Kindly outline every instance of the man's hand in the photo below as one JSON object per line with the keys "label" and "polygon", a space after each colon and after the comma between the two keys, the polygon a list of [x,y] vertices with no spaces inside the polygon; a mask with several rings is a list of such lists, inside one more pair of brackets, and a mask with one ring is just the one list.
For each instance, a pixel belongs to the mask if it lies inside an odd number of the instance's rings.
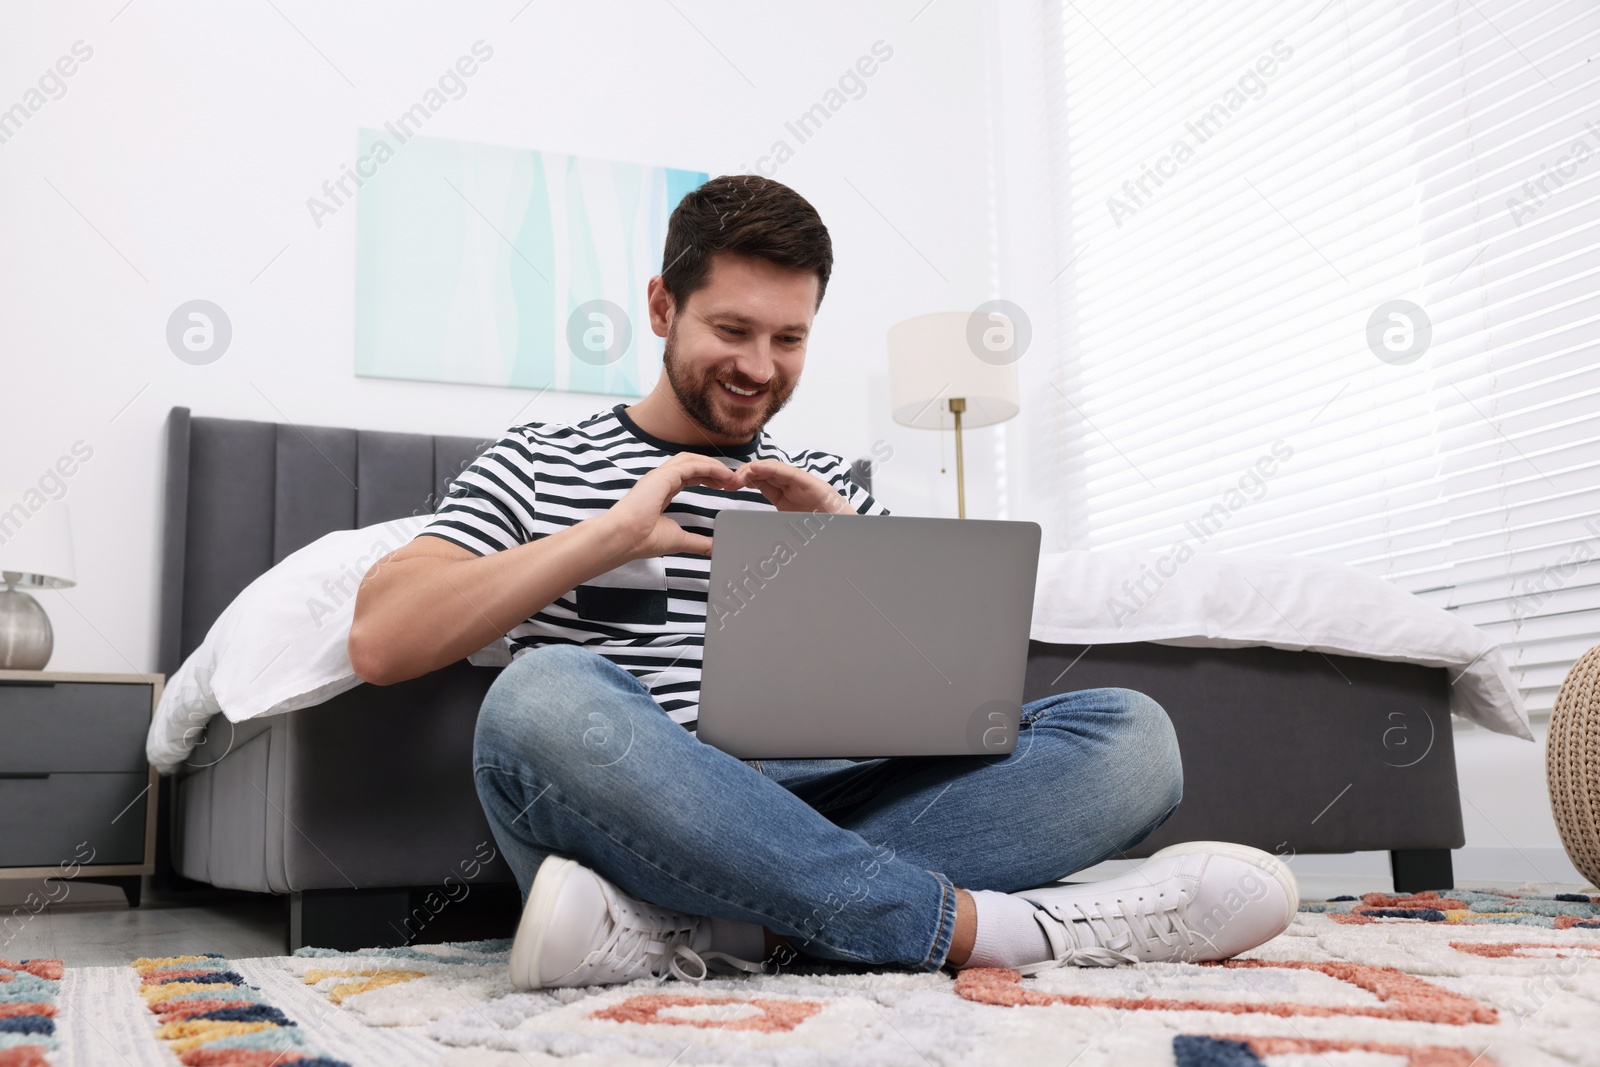
{"label": "man's hand", "polygon": [[830,483],[815,475],[775,460],[754,460],[741,467],[737,473],[743,483],[760,491],[777,510],[787,512],[826,512],[838,514],[854,513],[852,506]]}
{"label": "man's hand", "polygon": [[687,552],[710,556],[712,547],[711,537],[686,532],[678,523],[662,513],[684,487],[702,485],[717,489],[737,490],[745,484],[744,478],[717,459],[693,453],[680,453],[641,477],[622,499],[592,521],[602,524],[612,534],[615,552],[620,555],[619,563],[633,560]]}

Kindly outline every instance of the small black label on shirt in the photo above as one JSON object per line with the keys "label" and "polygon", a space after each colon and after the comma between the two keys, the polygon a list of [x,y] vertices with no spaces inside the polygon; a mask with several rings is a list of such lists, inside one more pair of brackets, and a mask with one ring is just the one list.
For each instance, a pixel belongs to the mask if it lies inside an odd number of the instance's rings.
{"label": "small black label on shirt", "polygon": [[592,621],[628,624],[663,625],[667,622],[668,596],[666,589],[652,589],[582,585],[575,590],[579,617]]}

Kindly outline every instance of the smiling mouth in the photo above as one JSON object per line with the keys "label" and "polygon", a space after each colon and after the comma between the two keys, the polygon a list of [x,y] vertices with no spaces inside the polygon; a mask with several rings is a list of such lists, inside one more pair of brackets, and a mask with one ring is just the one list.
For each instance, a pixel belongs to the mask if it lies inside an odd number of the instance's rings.
{"label": "smiling mouth", "polygon": [[734,395],[741,398],[753,398],[761,395],[764,390],[760,388],[752,389],[746,389],[733,385],[728,382],[719,380],[719,384],[725,389]]}

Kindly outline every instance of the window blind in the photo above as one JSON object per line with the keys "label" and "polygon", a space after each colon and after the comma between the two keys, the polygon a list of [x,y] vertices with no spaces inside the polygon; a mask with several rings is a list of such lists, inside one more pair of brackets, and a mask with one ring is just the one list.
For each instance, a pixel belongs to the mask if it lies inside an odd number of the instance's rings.
{"label": "window blind", "polygon": [[1060,365],[1037,411],[1060,462],[1049,511],[1062,546],[1286,553],[1333,559],[1372,571],[1484,628],[1504,649],[1534,712],[1548,711],[1566,668],[1600,636],[1600,526],[1600,15],[1592,3],[1533,0],[1378,0],[1307,5],[1269,2],[1120,4],[1084,1],[1047,8],[1055,241],[1062,264]]}

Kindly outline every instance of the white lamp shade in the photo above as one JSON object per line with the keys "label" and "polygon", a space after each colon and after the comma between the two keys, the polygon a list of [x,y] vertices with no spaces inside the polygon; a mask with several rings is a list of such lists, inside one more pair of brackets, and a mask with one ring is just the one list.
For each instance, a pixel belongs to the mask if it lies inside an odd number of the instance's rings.
{"label": "white lamp shade", "polygon": [[970,313],[964,312],[942,312],[913,317],[897,324],[888,331],[892,417],[900,424],[920,429],[937,429],[952,425],[946,399],[965,398],[964,428],[976,428],[1009,420],[1019,412],[1018,374],[1014,361],[997,364],[978,357],[969,338]]}
{"label": "white lamp shade", "polygon": [[59,589],[75,586],[75,569],[68,508],[64,501],[48,499],[34,487],[0,494],[0,574],[10,572],[22,576],[15,579],[15,585]]}

